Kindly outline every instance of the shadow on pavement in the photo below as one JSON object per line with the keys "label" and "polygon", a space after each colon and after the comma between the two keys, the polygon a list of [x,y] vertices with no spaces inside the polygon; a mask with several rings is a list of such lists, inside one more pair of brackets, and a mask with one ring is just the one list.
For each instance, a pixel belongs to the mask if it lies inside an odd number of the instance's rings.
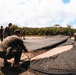
{"label": "shadow on pavement", "polygon": [[27,61],[23,62],[21,66],[17,67],[11,67],[11,65],[9,65],[1,67],[1,70],[4,75],[18,75],[24,72],[26,72],[29,67],[30,63],[30,61]]}

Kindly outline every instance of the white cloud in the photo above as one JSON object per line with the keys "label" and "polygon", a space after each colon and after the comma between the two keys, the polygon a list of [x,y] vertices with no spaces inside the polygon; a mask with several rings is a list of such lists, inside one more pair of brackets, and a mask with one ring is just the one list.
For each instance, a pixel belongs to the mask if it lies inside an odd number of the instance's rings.
{"label": "white cloud", "polygon": [[[0,0],[0,8],[1,6],[0,11],[0,24],[5,25],[6,23],[6,25],[10,22],[11,22],[20,26],[36,27],[42,27],[51,26],[56,23],[58,23],[63,26],[67,26],[67,24],[68,24],[76,19],[76,8],[75,10],[76,4],[75,5],[76,1],[76,0],[70,0],[70,2],[66,4],[63,3],[62,0]],[[72,27],[76,27],[75,25],[76,25],[75,23]]]}

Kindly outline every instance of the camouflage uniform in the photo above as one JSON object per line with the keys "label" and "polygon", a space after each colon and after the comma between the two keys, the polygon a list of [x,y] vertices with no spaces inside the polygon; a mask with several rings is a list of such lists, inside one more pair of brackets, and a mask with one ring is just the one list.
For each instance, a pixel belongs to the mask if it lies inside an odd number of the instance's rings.
{"label": "camouflage uniform", "polygon": [[4,30],[2,25],[0,31],[0,35],[1,43],[3,40]]}
{"label": "camouflage uniform", "polygon": [[18,36],[14,35],[6,37],[0,45],[0,57],[4,59],[5,62],[7,59],[10,59],[14,57],[15,64],[16,62],[17,64],[20,60],[20,59],[22,52],[23,49],[26,53],[27,51],[27,50],[23,43],[23,42]]}
{"label": "camouflage uniform", "polygon": [[8,37],[6,36],[11,36],[12,35],[11,30],[12,30],[11,27],[6,27],[4,30],[4,38]]}

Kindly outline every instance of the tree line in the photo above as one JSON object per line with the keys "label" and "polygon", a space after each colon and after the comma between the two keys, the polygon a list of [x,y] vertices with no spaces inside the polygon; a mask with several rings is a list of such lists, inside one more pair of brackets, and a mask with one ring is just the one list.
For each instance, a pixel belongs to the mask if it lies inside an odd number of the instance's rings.
{"label": "tree line", "polygon": [[13,34],[15,29],[20,29],[22,34],[22,36],[31,35],[40,35],[38,36],[45,35],[43,36],[48,35],[46,36],[51,35],[59,35],[57,34],[69,35],[70,32],[72,36],[73,36],[73,35],[76,31],[76,29],[71,28],[70,26],[64,27],[51,27],[39,28],[25,27],[18,27],[17,25],[13,25],[11,29],[11,33]]}

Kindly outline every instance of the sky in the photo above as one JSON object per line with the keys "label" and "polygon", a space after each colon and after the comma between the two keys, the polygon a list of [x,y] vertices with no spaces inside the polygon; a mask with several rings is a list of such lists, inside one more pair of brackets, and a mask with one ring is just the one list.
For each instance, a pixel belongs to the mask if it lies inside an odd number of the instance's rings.
{"label": "sky", "polygon": [[72,28],[76,28],[76,7],[75,9],[76,5],[76,0],[0,0],[0,25],[3,25],[5,28],[8,24],[9,23],[15,24],[21,27],[50,27],[56,24],[58,24],[63,27],[67,27],[68,23]]}

